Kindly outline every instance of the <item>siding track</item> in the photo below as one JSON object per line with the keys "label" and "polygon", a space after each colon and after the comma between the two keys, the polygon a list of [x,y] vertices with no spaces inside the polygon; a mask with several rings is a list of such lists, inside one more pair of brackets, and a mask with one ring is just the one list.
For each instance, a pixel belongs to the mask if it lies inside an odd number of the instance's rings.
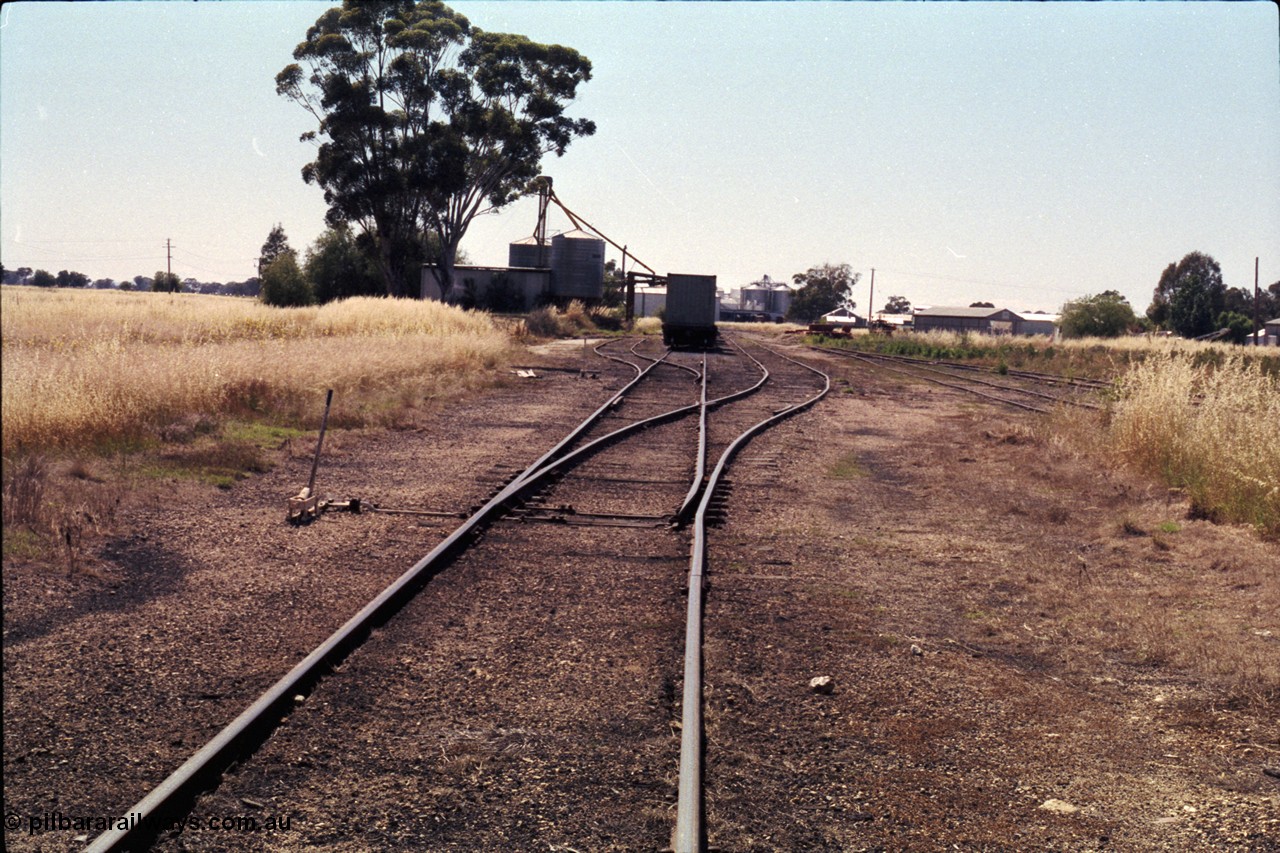
{"label": "siding track", "polygon": [[[853,351],[839,348],[814,346],[815,350],[851,359],[897,373],[975,395],[1005,405],[1039,413],[1049,413],[1049,405],[1062,405],[1100,410],[1103,406],[1081,395],[1094,395],[1112,386],[1096,380],[1025,371],[1009,370],[1004,374],[997,374],[987,368],[955,362]],[[1045,387],[1060,389],[1065,393],[1050,393]]]}
{"label": "siding track", "polygon": [[[132,826],[100,835],[88,849],[185,848],[181,837],[162,828],[196,810],[273,801],[299,814],[301,828],[290,844],[338,848],[527,849],[560,826],[580,826],[565,842],[593,849],[661,847],[674,821],[677,850],[704,850],[700,770],[686,770],[686,752],[701,757],[700,624],[708,510],[723,499],[724,471],[750,436],[814,403],[826,389],[826,376],[761,347],[735,345],[709,354],[667,353],[645,342],[599,346],[598,355],[630,364],[637,376],[556,447],[507,481],[479,510],[324,642],[131,810]],[[262,838],[226,836],[217,839],[227,849],[259,849]],[[334,826],[323,815],[351,814],[350,826]],[[675,739],[682,739],[679,781],[675,779]],[[691,530],[676,525],[696,503]],[[678,660],[682,644],[688,653],[682,676]],[[687,639],[679,629],[684,609]]]}

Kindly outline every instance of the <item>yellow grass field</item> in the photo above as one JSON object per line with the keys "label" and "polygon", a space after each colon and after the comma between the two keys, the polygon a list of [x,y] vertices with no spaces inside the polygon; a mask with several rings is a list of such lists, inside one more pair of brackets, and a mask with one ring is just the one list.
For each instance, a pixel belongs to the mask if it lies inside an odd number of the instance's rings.
{"label": "yellow grass field", "polygon": [[484,315],[424,301],[358,298],[316,307],[277,310],[243,298],[198,295],[43,289],[7,286],[0,290],[0,336],[3,346],[3,453],[7,457],[24,452],[105,447],[161,435],[170,425],[194,418],[252,417],[293,424],[318,420],[325,389],[334,388],[344,424],[377,423],[394,409],[452,395],[479,384],[510,356],[512,340]]}

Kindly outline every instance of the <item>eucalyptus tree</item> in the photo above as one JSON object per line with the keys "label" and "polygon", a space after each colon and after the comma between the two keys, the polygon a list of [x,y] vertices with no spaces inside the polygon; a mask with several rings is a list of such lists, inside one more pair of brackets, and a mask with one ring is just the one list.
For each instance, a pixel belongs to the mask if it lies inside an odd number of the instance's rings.
{"label": "eucalyptus tree", "polygon": [[458,289],[453,273],[458,246],[475,216],[501,208],[522,195],[541,169],[541,157],[552,152],[561,157],[573,139],[594,133],[593,122],[563,115],[580,84],[590,79],[591,62],[571,48],[536,43],[521,35],[483,32],[443,3],[424,0],[350,0],[322,14],[293,53],[295,61],[276,76],[277,93],[303,106],[319,123],[303,140],[320,140],[315,160],[303,168],[303,179],[324,189],[328,225],[354,224],[374,239],[378,264],[388,295],[411,293],[412,275],[397,259],[426,244],[428,233],[438,240],[442,290],[455,296]]}
{"label": "eucalyptus tree", "polygon": [[853,310],[857,305],[852,299],[852,292],[860,278],[860,273],[853,272],[848,263],[834,264],[824,264],[793,275],[793,281],[800,289],[792,296],[787,314],[787,319],[801,323],[813,323],[822,316],[843,307]]}
{"label": "eucalyptus tree", "polygon": [[1216,330],[1215,319],[1224,310],[1226,291],[1219,264],[1209,255],[1199,252],[1191,252],[1176,264],[1169,264],[1162,274],[1153,294],[1153,300],[1147,311],[1148,317],[1156,324],[1169,329],[1183,337],[1195,337]]}
{"label": "eucalyptus tree", "polygon": [[1062,308],[1060,326],[1063,336],[1071,338],[1091,337],[1112,338],[1119,337],[1138,324],[1136,316],[1126,297],[1114,290],[1108,290],[1099,294],[1086,296],[1066,303]]}

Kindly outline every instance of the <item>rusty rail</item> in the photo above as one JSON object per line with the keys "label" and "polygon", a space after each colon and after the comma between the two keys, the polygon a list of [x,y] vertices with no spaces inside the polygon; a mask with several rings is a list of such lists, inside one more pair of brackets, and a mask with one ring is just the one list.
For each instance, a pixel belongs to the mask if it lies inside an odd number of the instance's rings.
{"label": "rusty rail", "polygon": [[[688,582],[688,595],[686,619],[681,743],[678,790],[677,816],[672,843],[673,853],[703,853],[706,843],[703,786],[704,741],[703,737],[702,634],[706,541],[706,518],[716,487],[732,459],[753,436],[784,419],[807,409],[827,394],[830,388],[830,377],[818,369],[762,345],[764,349],[823,377],[823,388],[818,394],[762,420],[738,436],[721,455],[709,479],[696,512]],[[765,372],[764,381],[768,379],[768,371],[761,365]]]}

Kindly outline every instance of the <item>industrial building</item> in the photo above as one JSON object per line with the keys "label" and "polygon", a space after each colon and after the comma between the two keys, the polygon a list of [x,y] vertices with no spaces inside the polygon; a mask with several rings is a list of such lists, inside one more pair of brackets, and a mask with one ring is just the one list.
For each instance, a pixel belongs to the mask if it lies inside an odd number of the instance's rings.
{"label": "industrial building", "polygon": [[1264,325],[1264,330],[1265,334],[1262,343],[1266,346],[1280,346],[1280,317],[1266,321]]}
{"label": "industrial building", "polygon": [[[509,244],[509,266],[455,265],[455,278],[460,281],[469,299],[498,310],[522,311],[550,302],[578,299],[587,302],[598,302],[603,296],[604,282],[605,241],[582,230],[576,229],[552,236],[548,241],[530,237]],[[423,266],[421,282],[421,298],[442,299],[435,266],[428,264]]]}
{"label": "industrial building", "polygon": [[1054,335],[1058,320],[1058,315],[1017,312],[989,307],[941,307],[921,308],[913,313],[913,324],[915,331],[946,331],[964,333],[1024,335]]}
{"label": "industrial building", "polygon": [[667,288],[654,286],[636,286],[634,290],[633,309],[633,317],[655,317],[665,310],[667,298]]}

